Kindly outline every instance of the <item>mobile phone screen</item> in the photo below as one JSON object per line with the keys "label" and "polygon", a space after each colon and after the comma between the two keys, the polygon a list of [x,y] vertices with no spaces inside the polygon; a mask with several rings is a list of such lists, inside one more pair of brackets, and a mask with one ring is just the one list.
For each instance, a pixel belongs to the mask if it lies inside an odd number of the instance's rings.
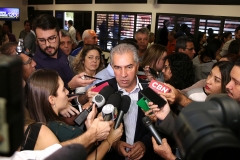
{"label": "mobile phone screen", "polygon": [[141,93],[147,100],[148,98],[148,101],[152,102],[157,105],[158,105],[159,108],[163,107],[166,103],[166,101],[152,90],[152,89],[148,87],[149,88],[146,88],[140,91],[140,95]]}

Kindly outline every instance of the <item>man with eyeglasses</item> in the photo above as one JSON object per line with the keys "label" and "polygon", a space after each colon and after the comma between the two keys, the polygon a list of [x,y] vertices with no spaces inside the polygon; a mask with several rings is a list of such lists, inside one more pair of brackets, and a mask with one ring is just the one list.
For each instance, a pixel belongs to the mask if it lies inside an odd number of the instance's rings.
{"label": "man with eyeglasses", "polygon": [[17,42],[9,42],[7,43],[6,43],[2,46],[0,50],[1,54],[8,56],[14,56],[18,55],[22,60],[23,64],[23,78],[25,82],[31,74],[32,73],[35,71],[36,62],[32,59],[33,58],[29,56],[31,55],[24,54],[20,54],[16,52]]}
{"label": "man with eyeglasses", "polygon": [[175,53],[177,53],[181,52],[188,55],[192,61],[192,59],[193,59],[196,52],[195,51],[194,43],[193,39],[192,39],[187,36],[182,36],[178,38],[177,39],[176,44]]}
{"label": "man with eyeglasses", "polygon": [[85,86],[93,82],[95,80],[86,80],[81,78],[84,76],[84,72],[74,76],[72,70],[70,69],[69,62],[67,58],[67,55],[59,48],[61,35],[60,29],[57,21],[56,18],[51,15],[45,14],[43,14],[38,17],[35,21],[34,27],[34,31],[36,34],[38,46],[37,47],[33,59],[37,62],[36,69],[45,68],[49,69],[56,70],[64,82],[65,87],[72,92],[75,88]]}

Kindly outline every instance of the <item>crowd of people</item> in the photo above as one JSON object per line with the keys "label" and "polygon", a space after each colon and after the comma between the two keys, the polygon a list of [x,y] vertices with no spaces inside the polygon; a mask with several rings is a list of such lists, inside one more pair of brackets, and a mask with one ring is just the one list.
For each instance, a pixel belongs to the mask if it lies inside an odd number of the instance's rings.
{"label": "crowd of people", "polygon": [[[0,36],[3,40],[0,47],[1,56],[18,56],[22,59],[23,71],[22,79],[25,96],[24,108],[25,112],[25,122],[24,131],[29,132],[24,138],[19,150],[11,157],[17,159],[21,157],[27,159],[35,158],[44,159],[58,150],[67,146],[80,143],[86,150],[88,159],[113,159],[117,160],[126,159],[133,160],[137,159],[150,160],[159,159],[174,160],[180,158],[178,154],[172,153],[176,145],[173,135],[174,121],[181,111],[193,101],[205,101],[209,95],[223,93],[240,103],[240,91],[239,87],[240,81],[240,25],[236,28],[234,41],[228,32],[224,33],[221,40],[214,38],[208,40],[205,33],[199,33],[197,43],[185,33],[185,29],[178,33],[172,31],[168,33],[167,26],[169,21],[164,21],[164,28],[159,35],[164,36],[158,39],[160,44],[154,42],[153,36],[147,28],[142,28],[135,32],[134,38],[122,39],[110,52],[110,63],[106,64],[102,54],[101,43],[98,47],[98,38],[94,30],[87,29],[81,33],[75,31],[72,20],[68,21],[69,31],[60,29],[56,18],[50,15],[44,14],[36,18],[31,25],[29,21],[24,22],[25,30],[21,31],[19,38],[27,39],[30,34],[33,39],[34,49],[23,43],[24,52],[16,54],[16,48],[18,44],[9,31],[2,31]],[[102,115],[93,101],[93,97],[100,93],[91,90],[106,82],[117,94],[130,96],[131,101],[128,112],[124,116],[121,124],[117,129],[113,129],[114,121],[104,121]],[[151,80],[161,81],[172,90],[167,93],[158,93],[167,103],[163,106],[158,106],[152,102],[148,103],[150,110],[145,112],[137,105],[137,101],[142,98],[141,90],[146,87]],[[162,144],[157,144],[150,132],[141,121],[146,115],[151,119],[159,133],[163,137]],[[92,107],[82,127],[73,123],[75,119],[84,109]],[[81,92],[83,94],[69,98],[69,94]],[[86,78],[85,75],[98,78],[100,79]],[[31,137],[31,131],[38,136]],[[144,77],[138,75],[144,72]],[[184,24],[182,28],[188,28]],[[76,35],[80,36],[81,42]]]}

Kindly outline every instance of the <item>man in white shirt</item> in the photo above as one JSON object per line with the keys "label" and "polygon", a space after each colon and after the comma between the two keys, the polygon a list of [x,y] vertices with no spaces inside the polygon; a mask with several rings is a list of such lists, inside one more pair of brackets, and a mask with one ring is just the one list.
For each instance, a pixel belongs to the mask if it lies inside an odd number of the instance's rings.
{"label": "man in white shirt", "polygon": [[76,45],[77,45],[76,35],[76,31],[74,27],[73,26],[73,21],[71,20],[68,21],[69,33],[70,33],[73,40]]}

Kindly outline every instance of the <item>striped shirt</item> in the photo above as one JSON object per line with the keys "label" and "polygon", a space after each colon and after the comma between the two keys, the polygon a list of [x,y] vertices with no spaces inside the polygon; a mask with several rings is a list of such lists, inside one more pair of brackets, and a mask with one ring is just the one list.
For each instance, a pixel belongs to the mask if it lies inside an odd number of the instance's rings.
{"label": "striped shirt", "polygon": [[134,143],[135,133],[137,120],[138,114],[138,108],[137,104],[138,98],[138,93],[140,90],[138,77],[137,79],[137,84],[134,89],[130,92],[126,92],[126,90],[122,89],[117,83],[118,87],[118,90],[123,92],[122,95],[128,95],[131,99],[131,103],[128,111],[124,116],[123,118],[124,122],[125,131],[126,139],[126,143],[133,145]]}

